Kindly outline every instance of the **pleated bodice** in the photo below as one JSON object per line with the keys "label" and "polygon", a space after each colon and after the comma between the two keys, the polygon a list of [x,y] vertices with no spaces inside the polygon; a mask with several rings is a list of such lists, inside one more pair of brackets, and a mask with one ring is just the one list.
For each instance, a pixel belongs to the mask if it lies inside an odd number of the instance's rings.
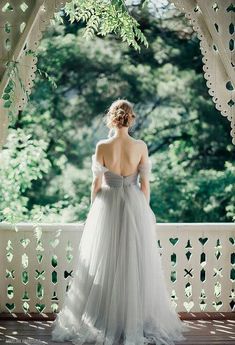
{"label": "pleated bodice", "polygon": [[109,186],[112,187],[116,187],[116,188],[125,186],[138,185],[138,177],[149,176],[151,171],[152,164],[150,159],[144,164],[139,164],[136,171],[132,174],[125,176],[120,175],[115,173],[111,171],[106,167],[98,162],[96,159],[94,153],[92,156],[92,167],[93,175],[96,176],[103,175],[103,185]]}
{"label": "pleated bodice", "polygon": [[138,171],[130,175],[126,176],[119,175],[108,170],[104,172],[103,183],[103,184],[108,186],[111,187],[118,188],[126,186],[137,185],[138,183]]}

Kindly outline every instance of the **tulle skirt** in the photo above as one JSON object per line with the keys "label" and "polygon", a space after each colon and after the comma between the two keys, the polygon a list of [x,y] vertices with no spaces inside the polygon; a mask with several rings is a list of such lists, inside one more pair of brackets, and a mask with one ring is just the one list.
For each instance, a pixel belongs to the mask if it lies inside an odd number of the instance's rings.
{"label": "tulle skirt", "polygon": [[132,345],[141,345],[149,343],[171,345],[175,341],[184,339],[182,332],[188,329],[179,318],[171,303],[164,279],[157,243],[156,229],[154,215],[143,193],[137,184],[118,188],[104,186],[99,190],[88,214],[78,251],[78,258],[74,270],[74,275],[69,289],[65,295],[63,306],[52,324],[52,340],[60,342],[71,340],[73,344],[80,345],[87,342],[107,345],[117,344]]}

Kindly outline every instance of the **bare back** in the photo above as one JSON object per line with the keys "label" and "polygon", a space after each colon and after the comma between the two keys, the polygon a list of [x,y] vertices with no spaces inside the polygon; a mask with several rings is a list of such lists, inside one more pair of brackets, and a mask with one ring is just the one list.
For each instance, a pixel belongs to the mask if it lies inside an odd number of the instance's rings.
{"label": "bare back", "polygon": [[106,167],[111,171],[119,175],[126,176],[130,175],[136,171],[139,163],[145,163],[148,158],[148,153],[147,146],[144,141],[135,139],[128,135],[126,136],[116,137],[100,141],[97,145],[97,159]]}

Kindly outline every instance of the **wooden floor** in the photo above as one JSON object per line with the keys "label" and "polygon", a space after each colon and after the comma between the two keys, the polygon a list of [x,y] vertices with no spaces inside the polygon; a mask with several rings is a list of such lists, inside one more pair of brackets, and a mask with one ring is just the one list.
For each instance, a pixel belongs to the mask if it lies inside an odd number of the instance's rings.
{"label": "wooden floor", "polygon": [[[235,320],[226,320],[183,320],[190,327],[190,331],[184,334],[186,338],[184,341],[175,343],[178,345],[204,345],[221,344],[219,345],[235,344]],[[60,344],[51,340],[51,325],[52,321],[36,321],[4,320],[0,320],[0,344],[16,344],[14,345],[23,344],[28,344],[32,345],[41,344]],[[71,342],[64,342],[63,344],[71,345]]]}

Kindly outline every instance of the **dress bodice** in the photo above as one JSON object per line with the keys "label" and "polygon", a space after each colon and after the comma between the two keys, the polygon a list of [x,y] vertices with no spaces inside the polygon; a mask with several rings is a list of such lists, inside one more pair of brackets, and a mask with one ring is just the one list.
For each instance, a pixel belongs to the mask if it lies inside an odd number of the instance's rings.
{"label": "dress bodice", "polygon": [[94,153],[92,156],[92,168],[93,176],[98,176],[104,174],[104,184],[109,186],[112,187],[117,187],[128,186],[136,184],[137,186],[138,176],[142,177],[143,176],[149,176],[150,172],[151,172],[152,164],[150,158],[149,158],[147,163],[143,164],[139,164],[137,170],[133,173],[129,175],[125,176],[117,174],[111,171],[106,167],[96,160]]}
{"label": "dress bodice", "polygon": [[104,184],[109,186],[112,187],[120,187],[124,186],[137,185],[138,177],[138,173],[136,172],[130,175],[126,176],[119,175],[107,170],[108,171],[104,172]]}

